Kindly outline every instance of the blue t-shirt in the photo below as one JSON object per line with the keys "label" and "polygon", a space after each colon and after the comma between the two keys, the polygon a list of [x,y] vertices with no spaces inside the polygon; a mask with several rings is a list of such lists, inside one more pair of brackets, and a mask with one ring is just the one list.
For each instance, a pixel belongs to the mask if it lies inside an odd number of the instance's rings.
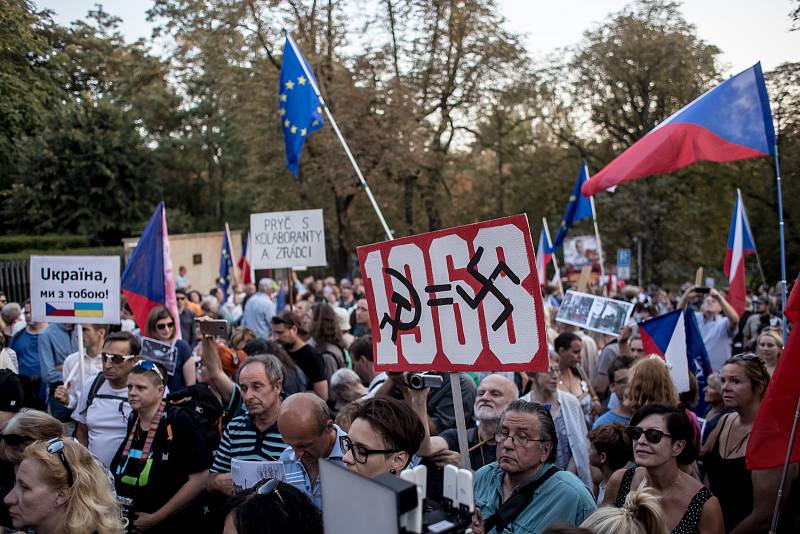
{"label": "blue t-shirt", "polygon": [[614,423],[618,423],[626,427],[629,423],[631,418],[629,417],[619,415],[614,413],[611,409],[597,418],[594,422],[592,426],[593,430],[601,426],[608,425]]}
{"label": "blue t-shirt", "polygon": [[38,346],[38,334],[30,334],[26,329],[22,329],[18,334],[13,337],[10,348],[15,351],[17,355],[20,375],[34,377],[40,377],[40,364]]}
{"label": "blue t-shirt", "polygon": [[170,391],[175,392],[186,387],[186,383],[183,373],[183,367],[187,360],[192,357],[192,351],[188,344],[182,340],[177,340],[175,346],[177,350],[176,363],[174,374],[168,377],[167,384]]}

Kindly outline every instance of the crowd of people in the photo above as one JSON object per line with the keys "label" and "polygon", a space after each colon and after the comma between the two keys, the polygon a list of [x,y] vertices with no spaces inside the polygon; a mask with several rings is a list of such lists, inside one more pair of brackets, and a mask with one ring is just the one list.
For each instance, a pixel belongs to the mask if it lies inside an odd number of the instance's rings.
{"label": "crowd of people", "polygon": [[[748,471],[744,460],[749,434],[784,345],[779,300],[772,289],[749,295],[745,314],[739,316],[720,291],[686,286],[673,295],[660,288],[624,287],[616,297],[634,303],[633,321],[613,337],[554,321],[561,297],[554,287],[544,288],[549,360],[546,372],[441,373],[441,388],[409,388],[406,374],[376,372],[368,301],[360,279],[310,278],[287,285],[264,277],[257,284],[202,292],[191,287],[184,268],[177,282],[177,318],[165,306],[155,306],[139,329],[123,301],[122,325],[82,325],[84,354],[79,354],[76,325],[34,323],[28,301],[21,306],[0,295],[3,347],[0,360],[0,525],[44,533],[198,532],[323,533],[320,458],[365,476],[396,475],[409,466],[427,465],[427,498],[441,502],[444,465],[462,465],[450,380],[458,380],[466,422],[469,462],[474,473],[475,512],[472,533],[752,533],[769,531],[781,470]],[[636,323],[679,308],[693,308],[714,371],[701,391],[693,376],[689,392],[678,392],[664,359],[646,353]],[[780,532],[800,532],[800,469],[792,464],[784,488]],[[241,462],[267,462],[283,466],[278,475],[243,485],[233,474]],[[142,357],[144,340],[170,345],[172,366]],[[207,321],[226,325],[223,332],[208,333]]]}

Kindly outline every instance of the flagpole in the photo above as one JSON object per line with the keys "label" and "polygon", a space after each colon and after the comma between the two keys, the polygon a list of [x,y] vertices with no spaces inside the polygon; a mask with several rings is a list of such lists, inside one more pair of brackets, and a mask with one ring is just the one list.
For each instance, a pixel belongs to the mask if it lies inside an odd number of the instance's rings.
{"label": "flagpole", "polygon": [[233,249],[231,235],[229,225],[226,221],[225,223],[225,230],[228,243],[229,253],[230,251],[229,259],[233,268],[235,283],[236,286],[240,285],[240,279],[237,262],[234,260],[233,253]]}
{"label": "flagpole", "polygon": [[785,347],[787,336],[785,309],[787,298],[786,266],[785,251],[784,224],[782,196],[782,187],[779,158],[778,139],[776,134],[774,149],[774,155],[776,174],[776,185],[778,201],[779,229],[780,242],[781,278],[781,284],[782,304],[781,306],[783,327],[783,342]]}
{"label": "flagpole", "polygon": [[604,258],[602,246],[596,215],[594,197],[593,195],[590,199],[595,235],[597,241],[599,258],[600,262],[601,276],[605,276],[604,262]]}
{"label": "flagpole", "polygon": [[343,147],[346,154],[357,175],[361,186],[366,193],[374,209],[388,240],[392,240],[393,236],[375,199],[349,147],[340,131],[336,122],[321,94],[313,76],[309,70],[297,46],[288,31],[283,30],[302,67],[310,84],[319,100],[321,105],[333,128],[335,133]]}
{"label": "flagpole", "polygon": [[[737,201],[739,206],[741,206],[742,214],[745,223],[748,230],[752,231],[752,227],[749,222],[749,217],[748,219],[746,209],[744,206],[743,197],[741,189],[737,188]],[[758,249],[753,239],[754,252],[756,257],[757,263],[762,281],[763,286],[767,287],[766,281],[758,252]]]}
{"label": "flagpole", "polygon": [[[564,291],[559,269],[556,255],[554,250],[551,254],[551,258],[556,272],[559,290],[563,298],[564,295]],[[549,230],[548,224],[545,217],[543,217],[542,220],[543,227],[544,229],[548,247],[552,247],[552,243],[550,235]]]}
{"label": "flagpole", "polygon": [[794,446],[798,424],[798,419],[800,419],[800,398],[798,398],[798,402],[789,439],[789,443],[782,471],[780,482],[777,493],[770,530],[768,534],[776,534],[780,515],[781,502],[783,495],[783,489],[786,479],[791,456]]}

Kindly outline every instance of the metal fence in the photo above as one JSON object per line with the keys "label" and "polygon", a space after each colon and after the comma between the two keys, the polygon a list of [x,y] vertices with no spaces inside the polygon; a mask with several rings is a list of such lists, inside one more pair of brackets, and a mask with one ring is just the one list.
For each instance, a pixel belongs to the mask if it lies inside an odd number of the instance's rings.
{"label": "metal fence", "polygon": [[14,260],[0,261],[0,291],[3,291],[6,296],[8,302],[17,302],[21,304],[29,297],[29,260]]}

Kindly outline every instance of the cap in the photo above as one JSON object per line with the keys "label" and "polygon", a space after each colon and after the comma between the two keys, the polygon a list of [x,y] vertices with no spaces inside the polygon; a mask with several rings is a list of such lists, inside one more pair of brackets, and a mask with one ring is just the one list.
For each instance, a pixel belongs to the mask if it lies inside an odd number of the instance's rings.
{"label": "cap", "polygon": [[349,331],[351,327],[350,322],[350,315],[347,310],[340,307],[335,307],[334,311],[336,315],[337,323],[340,330],[344,332]]}
{"label": "cap", "polygon": [[19,378],[13,371],[3,368],[0,372],[0,411],[16,413],[23,407],[24,393],[23,387]]}

